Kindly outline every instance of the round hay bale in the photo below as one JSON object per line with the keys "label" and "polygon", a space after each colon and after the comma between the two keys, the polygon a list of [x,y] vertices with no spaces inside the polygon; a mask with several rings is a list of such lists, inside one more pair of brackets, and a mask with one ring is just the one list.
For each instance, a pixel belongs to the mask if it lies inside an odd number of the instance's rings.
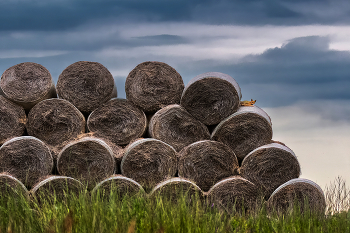
{"label": "round hay bale", "polygon": [[19,181],[19,180],[8,173],[0,173],[0,193],[3,200],[9,197],[14,197],[18,198],[23,197],[28,198],[28,192],[27,188],[23,185],[23,183]]}
{"label": "round hay bale", "polygon": [[58,156],[57,163],[57,170],[60,175],[67,176],[80,180],[83,184],[88,186],[88,189],[92,189],[97,183],[110,176],[114,173],[115,169],[115,162],[112,149],[102,140],[94,138],[83,138],[77,141],[73,141],[66,145],[61,151]]}
{"label": "round hay bale", "polygon": [[179,199],[183,198],[183,197],[190,202],[197,196],[199,199],[203,199],[204,197],[202,190],[193,182],[187,179],[182,178],[178,177],[174,177],[166,180],[156,185],[150,193],[150,198],[155,198],[160,196],[166,198],[172,202],[176,203]]}
{"label": "round hay bale", "polygon": [[177,156],[176,152],[173,147],[159,140],[151,138],[146,139],[142,139],[135,141],[127,146],[121,163],[121,171],[124,176],[128,177],[133,179],[139,183],[148,191],[161,181],[174,176],[177,170]]}
{"label": "round hay bale", "polygon": [[131,141],[141,137],[145,132],[147,124],[146,114],[131,102],[125,99],[119,99],[115,98],[110,100],[106,103],[92,112],[89,116],[87,122],[87,126],[89,131],[94,133],[96,137],[104,138],[116,144],[121,145],[127,145]]}
{"label": "round hay bale", "polygon": [[42,141],[34,137],[28,136],[23,136],[21,137],[17,137],[5,142],[0,148],[0,172],[7,172],[9,173],[18,179],[27,187],[32,187],[41,177],[49,175],[52,171],[53,167],[53,159],[49,149]]}
{"label": "round hay bale", "polygon": [[0,87],[5,96],[12,101],[22,106],[25,110],[29,110],[37,103],[45,99],[57,97],[55,88],[53,80],[49,71],[43,66],[39,64],[31,62],[25,62],[13,66],[9,68],[2,74],[0,82]]}
{"label": "round hay bale", "polygon": [[107,198],[111,195],[115,195],[117,198],[121,198],[125,196],[133,196],[139,193],[143,193],[145,192],[141,185],[135,181],[131,179],[121,175],[114,175],[97,184],[95,188],[92,191],[92,195],[99,195],[103,198]]}
{"label": "round hay bale", "polygon": [[0,145],[4,143],[7,140],[11,138],[21,136],[24,134],[25,130],[25,125],[27,121],[27,117],[24,110],[21,106],[18,105],[13,103],[2,96],[0,96]]}
{"label": "round hay bale", "polygon": [[59,152],[67,143],[75,138],[80,134],[85,133],[85,119],[82,113],[68,101],[60,99],[48,99],[43,101],[42,101],[32,108],[28,115],[28,119],[27,128],[28,134],[36,137],[44,141],[49,146],[52,151],[52,155],[56,161]]}
{"label": "round hay bale", "polygon": [[210,139],[209,129],[202,123],[191,116],[182,106],[174,104],[163,108],[156,112],[151,119],[149,125],[149,135],[153,138],[155,138],[167,143],[175,148],[176,151],[179,151],[186,146],[195,142],[203,140]]}
{"label": "round hay bale", "polygon": [[97,108],[112,98],[117,96],[117,91],[112,74],[110,73],[108,69],[101,64],[96,62],[80,61],[72,64],[65,68],[59,76],[57,83],[57,93],[60,98],[68,100],[82,112],[86,114],[90,113]]}
{"label": "round hay bale", "polygon": [[270,119],[268,115],[261,109],[256,106],[251,106],[247,107],[240,107],[237,112],[233,114],[218,124],[218,125],[214,130],[211,135],[211,140],[219,141],[229,146],[233,150],[237,157],[239,161],[242,161],[247,154],[256,148],[270,143],[272,138],[273,131],[272,130],[272,124]]}
{"label": "round hay bale", "polygon": [[30,190],[30,194],[33,199],[41,203],[45,200],[52,201],[55,199],[59,201],[63,201],[68,199],[73,195],[77,196],[84,191],[84,185],[79,181],[73,178],[64,176],[48,176],[39,182]]}
{"label": "round hay bale", "polygon": [[315,211],[324,214],[326,207],[325,195],[319,185],[310,180],[301,178],[297,178],[289,181],[283,184],[276,189],[268,200],[267,202],[268,210],[271,211],[275,211],[278,213],[285,213],[288,211],[293,211],[295,205],[299,206],[301,212],[303,212],[307,209],[311,211]]}
{"label": "round hay bale", "polygon": [[297,158],[292,150],[287,147],[282,145],[278,143],[273,143],[266,145],[262,146],[254,150],[247,155],[242,162],[240,170],[240,174],[245,178],[249,180],[261,188],[267,199],[277,187],[290,180],[299,177],[301,172],[299,163]]}
{"label": "round hay bale", "polygon": [[247,212],[255,210],[258,204],[259,198],[259,191],[256,185],[249,181],[239,176],[235,176],[224,179],[217,183],[209,190],[207,195],[208,201],[211,206],[216,206],[220,210],[226,211],[227,213],[231,214],[235,212],[242,213],[242,211]]}
{"label": "round hay bale", "polygon": [[237,82],[229,75],[217,72],[207,72],[199,75],[190,80],[183,91],[181,99],[181,105],[194,117],[198,120],[207,125],[212,125],[217,124],[235,112],[238,108],[240,104],[241,94],[240,88]]}
{"label": "round hay bale", "polygon": [[126,98],[146,112],[154,112],[159,110],[159,109],[171,104],[179,104],[180,102],[182,92],[184,88],[184,84],[181,75],[172,67],[165,63],[153,61],[148,61],[139,64],[130,72],[126,79],[125,86]]}
{"label": "round hay bale", "polygon": [[178,172],[180,177],[187,178],[194,181],[203,191],[207,191],[218,181],[231,176],[235,175],[237,170],[239,167],[238,161],[233,151],[229,147],[222,143],[208,140],[196,142],[187,146],[180,151],[178,155],[179,161],[178,168]]}

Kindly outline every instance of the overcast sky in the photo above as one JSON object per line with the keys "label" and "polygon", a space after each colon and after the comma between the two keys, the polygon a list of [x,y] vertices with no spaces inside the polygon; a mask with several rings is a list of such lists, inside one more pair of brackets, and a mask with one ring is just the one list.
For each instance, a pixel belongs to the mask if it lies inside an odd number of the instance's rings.
{"label": "overcast sky", "polygon": [[223,72],[235,78],[242,90],[243,99],[257,99],[256,105],[264,109],[272,119],[275,140],[282,141],[295,152],[302,166],[302,177],[310,179],[324,187],[340,175],[350,183],[350,1],[346,0],[163,0],[13,0],[0,0],[0,74],[15,64],[29,61],[41,64],[49,70],[56,82],[59,75],[67,66],[77,61],[96,61],[107,67],[115,78],[118,90],[118,96],[125,98],[124,85],[126,76],[138,64],[145,61],[162,61],[174,67],[182,76],[185,84],[192,78],[201,73],[212,71]]}

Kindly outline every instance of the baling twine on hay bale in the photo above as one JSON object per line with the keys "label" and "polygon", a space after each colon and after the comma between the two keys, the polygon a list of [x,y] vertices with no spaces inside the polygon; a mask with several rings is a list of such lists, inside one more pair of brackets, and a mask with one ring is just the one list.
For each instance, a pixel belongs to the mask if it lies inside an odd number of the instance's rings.
{"label": "baling twine on hay bale", "polygon": [[149,135],[153,138],[158,139],[174,147],[176,151],[179,151],[186,146],[197,141],[203,140],[210,139],[210,135],[207,127],[202,123],[194,118],[180,105],[174,104],[163,108],[156,112],[151,119],[149,125]]}
{"label": "baling twine on hay bale", "polygon": [[85,114],[89,114],[98,107],[112,98],[117,96],[117,91],[112,74],[110,73],[108,69],[101,64],[96,62],[80,61],[72,64],[65,68],[59,76],[56,87],[59,98],[66,99],[79,109],[79,110]]}
{"label": "baling twine on hay bale", "polygon": [[23,136],[21,137],[17,137],[5,142],[0,148],[0,172],[7,172],[9,173],[18,179],[27,187],[31,187],[42,177],[48,175],[52,172],[53,166],[53,159],[49,149],[42,141],[34,137],[28,136]]}
{"label": "baling twine on hay bale", "polygon": [[242,161],[247,154],[256,148],[263,145],[270,143],[272,138],[272,124],[270,119],[268,115],[261,109],[256,106],[250,106],[248,107],[241,107],[233,114],[218,124],[214,130],[211,135],[211,140],[219,141],[229,146],[233,150],[237,157],[239,161]]}
{"label": "baling twine on hay bale", "polygon": [[59,174],[65,176],[71,177],[79,180],[91,190],[97,183],[110,176],[114,174],[115,168],[115,161],[112,149],[101,139],[85,137],[81,139],[72,141],[63,148],[59,154],[57,160],[57,169]]}
{"label": "baling twine on hay bale", "polygon": [[184,84],[181,75],[173,68],[166,63],[153,61],[148,61],[139,64],[130,72],[126,79],[125,86],[126,98],[146,112],[154,112],[168,105],[180,103],[181,95],[184,88]]}
{"label": "baling twine on hay bale", "polygon": [[25,113],[25,110],[20,106],[10,101],[3,96],[0,96],[0,145],[4,143],[5,141],[14,137],[22,136],[24,134],[25,130],[25,125],[27,121],[27,117]]}
{"label": "baling twine on hay bale", "polygon": [[289,211],[292,211],[295,207],[299,207],[301,212],[303,212],[307,209],[315,212],[324,213],[326,208],[325,196],[322,189],[317,184],[310,180],[301,178],[297,178],[289,181],[283,184],[276,189],[268,200],[267,203],[268,210],[271,212],[275,211],[278,213],[285,213]]}
{"label": "baling twine on hay bale", "polygon": [[246,156],[242,162],[240,169],[240,174],[245,178],[249,180],[258,186],[262,191],[265,195],[265,198],[268,198],[277,187],[290,180],[296,178],[300,177],[300,165],[297,158],[292,150],[289,149],[289,148],[278,143],[273,143],[266,145],[262,146],[254,150]]}
{"label": "baling twine on hay bale", "polygon": [[235,212],[242,213],[242,211],[254,211],[259,204],[259,192],[258,187],[248,180],[243,178],[239,176],[234,176],[222,180],[214,185],[207,193],[208,204],[215,206],[219,209],[225,211],[230,214]]}
{"label": "baling twine on hay bale", "polygon": [[178,168],[178,172],[180,177],[187,178],[194,181],[203,191],[208,191],[215,183],[224,178],[229,177],[235,175],[239,166],[238,161],[233,151],[229,147],[222,143],[208,140],[199,141],[189,145],[181,150],[178,154],[179,162]]}
{"label": "baling twine on hay bale", "polygon": [[92,112],[89,116],[87,122],[87,127],[90,132],[93,132],[96,137],[104,138],[118,145],[126,145],[133,140],[142,137],[145,132],[147,124],[147,120],[144,112],[137,107],[132,102],[125,99],[119,99],[115,98],[110,100],[106,103]]}
{"label": "baling twine on hay bale", "polygon": [[9,68],[2,74],[0,82],[0,88],[5,96],[12,101],[22,106],[25,110],[29,110],[37,103],[45,99],[57,97],[54,83],[50,73],[45,67],[39,64],[31,62],[25,62],[13,66]]}
{"label": "baling twine on hay bale", "polygon": [[238,108],[240,104],[241,92],[239,85],[231,76],[218,72],[208,72],[197,76],[190,80],[183,91],[181,99],[181,105],[194,117],[198,120],[207,125],[214,125],[219,123],[224,119],[234,113]]}
{"label": "baling twine on hay bale", "polygon": [[22,182],[21,182],[16,178],[10,174],[5,172],[1,173],[0,174],[0,192],[1,196],[5,199],[9,197],[14,197],[19,198],[23,196],[23,197],[27,198],[29,197],[28,195],[29,193],[27,189]]}
{"label": "baling twine on hay bale", "polygon": [[125,148],[125,152],[121,164],[121,170],[123,175],[131,178],[137,182],[142,185],[145,190],[148,191],[154,187],[158,183],[168,178],[175,176],[177,169],[177,155],[175,149],[169,145],[159,140],[151,138],[137,140],[132,143]]}

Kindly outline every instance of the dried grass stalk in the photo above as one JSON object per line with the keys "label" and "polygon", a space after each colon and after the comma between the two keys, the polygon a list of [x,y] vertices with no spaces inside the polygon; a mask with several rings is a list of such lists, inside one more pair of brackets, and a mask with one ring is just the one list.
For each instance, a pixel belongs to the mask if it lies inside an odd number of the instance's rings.
{"label": "dried grass stalk", "polygon": [[277,187],[290,180],[299,177],[300,173],[300,165],[295,155],[291,149],[278,143],[272,143],[267,145],[259,147],[251,152],[246,156],[242,162],[240,170],[240,174],[245,178],[249,180],[261,188],[262,192],[265,194],[265,198],[268,198]]}
{"label": "dried grass stalk", "polygon": [[209,191],[207,195],[209,204],[217,207],[217,208],[230,214],[236,212],[240,213],[254,211],[259,204],[259,191],[256,185],[249,181],[239,176],[233,176],[220,181],[213,186]]}
{"label": "dried grass stalk", "polygon": [[184,147],[197,141],[203,140],[210,139],[209,129],[202,123],[191,116],[182,106],[174,104],[175,105],[170,105],[161,109],[154,114],[149,124],[149,133],[152,138],[155,138],[167,143],[175,148],[176,151],[180,151]]}
{"label": "dried grass stalk", "polygon": [[8,100],[4,97],[0,95],[0,145],[4,143],[5,141],[14,137],[22,136],[24,134],[25,130],[25,125],[27,121],[27,117],[23,108],[20,106]]}
{"label": "dried grass stalk", "polygon": [[239,107],[241,96],[241,92],[237,82],[229,75],[217,72],[208,72],[197,76],[190,80],[190,81],[186,86],[182,94],[181,100],[181,104],[190,114],[203,123],[207,125],[212,125],[217,124],[235,112]]}
{"label": "dried grass stalk", "polygon": [[50,148],[55,161],[59,152],[67,143],[75,138],[80,134],[85,133],[85,119],[82,113],[68,101],[60,99],[49,99],[41,102],[32,108],[28,115],[28,119],[27,128],[28,134],[36,137],[44,141]]}
{"label": "dried grass stalk", "polygon": [[9,68],[2,74],[0,82],[0,87],[5,96],[12,101],[22,106],[25,110],[29,110],[37,103],[45,99],[57,97],[55,88],[53,80],[49,71],[43,66],[39,64],[31,62],[25,62],[13,66]]}
{"label": "dried grass stalk", "polygon": [[32,187],[41,177],[49,175],[52,171],[53,167],[53,159],[49,149],[42,141],[36,138],[29,136],[23,136],[14,138],[4,143],[0,148],[0,172],[7,172],[9,173],[18,179],[27,187]]}
{"label": "dried grass stalk", "polygon": [[179,159],[178,171],[180,177],[187,178],[194,181],[203,191],[207,191],[218,181],[231,176],[235,175],[238,168],[239,168],[238,161],[233,151],[229,147],[222,143],[208,140],[204,140],[191,144],[180,151],[178,155]]}
{"label": "dried grass stalk", "polygon": [[156,139],[149,138],[147,139],[143,139],[137,140],[132,143],[125,148],[125,152],[121,164],[121,170],[123,175],[127,177],[131,178],[139,183],[148,191],[161,181],[174,176],[177,170],[177,156],[176,152],[173,147],[161,141]]}
{"label": "dried grass stalk", "polygon": [[131,102],[125,99],[119,99],[115,98],[110,100],[106,103],[92,112],[88,118],[87,122],[87,126],[89,131],[94,133],[95,136],[106,139],[118,145],[127,145],[131,141],[141,137],[145,132],[147,124],[146,114]]}
{"label": "dried grass stalk", "polygon": [[64,147],[61,151],[58,156],[57,163],[57,169],[59,174],[64,176],[68,176],[79,180],[91,190],[97,183],[110,176],[114,174],[115,168],[115,162],[112,149],[102,140],[94,138],[83,138],[77,141],[73,141]]}
{"label": "dried grass stalk", "polygon": [[184,84],[181,75],[173,68],[165,63],[152,61],[148,61],[139,64],[131,71],[126,79],[125,86],[126,98],[146,112],[154,112],[165,106],[172,104],[179,104],[180,102],[182,92],[184,88]]}
{"label": "dried grass stalk", "polygon": [[325,213],[326,205],[325,196],[322,189],[317,184],[312,181],[307,179],[297,178],[298,179],[293,179],[283,184],[276,189],[268,200],[267,203],[268,209],[271,211],[275,211],[278,213],[285,213],[299,207],[301,212],[303,212],[307,209],[311,211],[315,211],[323,214]]}
{"label": "dried grass stalk", "polygon": [[0,193],[3,198],[12,197],[17,197],[19,198],[23,196],[24,197],[28,198],[28,192],[27,188],[23,185],[23,183],[19,181],[19,180],[8,173],[0,173]]}
{"label": "dried grass stalk", "polygon": [[229,146],[233,150],[237,157],[239,161],[242,161],[247,154],[256,148],[267,144],[271,142],[272,136],[272,125],[269,116],[261,109],[255,106],[249,107],[240,107],[237,112],[233,114],[224,120],[216,127],[211,135],[211,140],[219,141]]}
{"label": "dried grass stalk", "polygon": [[59,76],[57,84],[57,91],[59,98],[66,99],[79,109],[79,110],[85,114],[91,113],[94,110],[112,98],[117,96],[117,90],[115,86],[114,79],[112,75],[106,67],[99,63],[86,61],[79,61],[68,66]]}

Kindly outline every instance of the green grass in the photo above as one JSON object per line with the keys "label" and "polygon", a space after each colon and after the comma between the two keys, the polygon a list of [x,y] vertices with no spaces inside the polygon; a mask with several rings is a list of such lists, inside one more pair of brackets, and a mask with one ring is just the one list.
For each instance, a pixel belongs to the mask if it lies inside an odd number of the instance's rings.
{"label": "green grass", "polygon": [[[90,197],[88,193],[82,193],[78,197],[72,196],[66,201],[58,201],[54,199],[40,204],[22,198],[18,199],[0,197],[0,225],[1,233],[24,232],[46,232],[50,233],[57,232],[142,232],[229,232],[350,232],[350,213],[344,203],[349,200],[348,192],[339,179],[326,190],[328,208],[326,216],[307,211],[302,215],[297,206],[290,213],[283,215],[267,214],[264,205],[254,213],[247,214],[243,213],[236,213],[230,216],[210,205],[206,205],[197,197],[187,198],[181,197],[176,204],[162,197],[150,199],[140,194],[136,196],[119,198],[114,194],[107,200],[102,199],[98,196]],[[330,200],[335,201],[343,200],[343,209],[336,203],[329,203]],[[342,189],[337,190],[340,186]]]}

